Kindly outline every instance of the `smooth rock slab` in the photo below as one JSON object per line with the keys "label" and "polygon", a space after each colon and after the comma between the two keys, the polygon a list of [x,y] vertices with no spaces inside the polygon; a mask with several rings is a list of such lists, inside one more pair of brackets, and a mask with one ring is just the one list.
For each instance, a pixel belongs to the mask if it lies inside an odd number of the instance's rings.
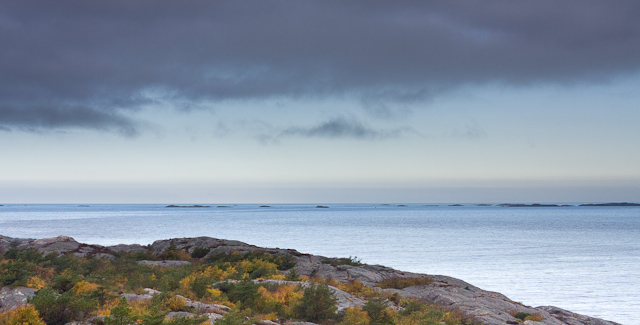
{"label": "smooth rock slab", "polygon": [[170,319],[178,318],[183,317],[188,318],[192,318],[197,316],[196,314],[188,312],[184,312],[180,311],[181,312],[169,312],[165,318]]}
{"label": "smooth rock slab", "polygon": [[188,261],[169,260],[155,261],[143,260],[138,262],[138,264],[143,265],[147,265],[157,267],[178,267],[187,265],[191,265],[192,264]]}
{"label": "smooth rock slab", "polygon": [[35,289],[24,287],[11,288],[7,287],[3,287],[0,291],[0,312],[4,312],[10,310],[23,306],[27,304],[28,299],[34,296],[37,290]]}

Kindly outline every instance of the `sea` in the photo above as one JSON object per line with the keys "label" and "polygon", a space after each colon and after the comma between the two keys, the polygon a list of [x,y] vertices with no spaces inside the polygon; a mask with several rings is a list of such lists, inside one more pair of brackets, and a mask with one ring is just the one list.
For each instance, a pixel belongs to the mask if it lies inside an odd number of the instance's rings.
{"label": "sea", "polygon": [[301,252],[333,257],[351,257],[367,264],[379,264],[405,271],[452,276],[484,289],[502,293],[511,299],[530,306],[552,305],[579,313],[629,325],[640,324],[640,207],[587,207],[574,205],[566,207],[504,207],[496,205],[460,204],[322,204],[202,204],[210,207],[169,208],[166,204],[3,204],[0,208],[0,235],[19,238],[43,238],[61,235],[71,236],[80,242],[103,245],[126,243],[150,244],[159,239],[205,236],[236,240],[263,247],[293,248]]}

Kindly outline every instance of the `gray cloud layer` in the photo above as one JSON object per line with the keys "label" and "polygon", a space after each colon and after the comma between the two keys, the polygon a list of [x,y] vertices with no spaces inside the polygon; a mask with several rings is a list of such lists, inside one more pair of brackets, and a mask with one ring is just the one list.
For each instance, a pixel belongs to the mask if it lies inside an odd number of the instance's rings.
{"label": "gray cloud layer", "polygon": [[123,112],[157,101],[199,104],[206,101],[283,97],[316,98],[331,96],[357,96],[364,104],[418,101],[462,85],[496,82],[517,85],[526,85],[542,82],[567,83],[605,79],[618,74],[637,71],[640,65],[640,2],[632,0],[611,2],[582,0],[559,1],[443,1],[439,2],[337,1],[191,1],[186,3],[171,1],[26,1],[0,2],[0,129],[40,129],[74,127],[112,130],[126,134],[136,134],[135,123],[124,116]]}

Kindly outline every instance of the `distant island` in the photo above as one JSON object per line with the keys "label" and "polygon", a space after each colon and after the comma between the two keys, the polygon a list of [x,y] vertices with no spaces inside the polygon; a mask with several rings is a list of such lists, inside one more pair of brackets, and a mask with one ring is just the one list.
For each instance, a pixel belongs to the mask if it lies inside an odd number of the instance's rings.
{"label": "distant island", "polygon": [[[535,203],[531,204],[513,203],[503,203],[496,206],[513,208],[524,207],[530,208],[547,207],[572,207],[575,205],[565,204],[543,204]],[[636,207],[640,206],[640,203],[615,202],[613,203],[595,203],[581,204],[577,206],[584,207]]]}
{"label": "distant island", "polygon": [[541,204],[537,203],[531,204],[517,204],[506,203],[502,204],[498,204],[497,206],[504,207],[535,207],[533,208],[540,207],[569,207],[574,205],[568,205],[548,204]]}
{"label": "distant island", "polygon": [[599,207],[615,207],[640,206],[640,203],[639,203],[638,203],[618,202],[620,203],[605,203],[585,204],[580,204],[579,206]]}
{"label": "distant island", "polygon": [[210,206],[204,205],[168,205],[167,208],[210,208]]}

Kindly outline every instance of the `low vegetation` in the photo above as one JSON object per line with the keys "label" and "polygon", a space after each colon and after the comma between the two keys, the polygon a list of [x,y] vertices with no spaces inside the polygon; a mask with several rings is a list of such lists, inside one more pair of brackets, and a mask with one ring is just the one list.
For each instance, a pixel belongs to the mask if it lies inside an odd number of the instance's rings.
{"label": "low vegetation", "polygon": [[333,266],[343,265],[358,266],[363,265],[363,264],[360,259],[356,256],[352,257],[351,256],[347,258],[328,258],[323,261],[325,264],[329,264]]}
{"label": "low vegetation", "polygon": [[514,310],[510,312],[510,315],[516,318],[519,322],[529,321],[541,321],[545,318],[540,314],[536,313],[537,314],[532,314],[525,312]]}
{"label": "low vegetation", "polygon": [[[97,324],[193,325],[210,322],[209,318],[196,308],[190,306],[187,300],[227,306],[231,310],[214,321],[218,325],[249,325],[265,319],[281,323],[295,320],[326,324],[355,325],[406,324],[465,324],[465,318],[461,314],[416,300],[408,300],[395,295],[387,295],[358,281],[341,282],[328,278],[298,276],[295,267],[295,259],[289,255],[260,252],[221,254],[211,255],[208,248],[197,249],[189,253],[171,246],[157,256],[147,253],[117,253],[114,259],[51,254],[44,256],[34,249],[22,249],[12,248],[0,256],[0,286],[35,288],[37,292],[27,306],[0,314],[0,324],[38,325],[90,321]],[[346,308],[338,312],[337,301],[330,287],[335,287],[368,301],[361,307]],[[430,283],[428,278],[391,278],[377,284],[382,288],[400,288]],[[140,260],[167,259],[189,261],[188,265],[166,268],[139,264]],[[122,293],[146,294],[149,288],[155,290],[151,299],[127,302]],[[327,260],[332,264],[360,265],[360,261],[355,258]],[[264,279],[300,281],[305,285],[288,282],[258,282],[254,279]],[[188,312],[196,315],[191,317],[166,317],[174,312]]]}

